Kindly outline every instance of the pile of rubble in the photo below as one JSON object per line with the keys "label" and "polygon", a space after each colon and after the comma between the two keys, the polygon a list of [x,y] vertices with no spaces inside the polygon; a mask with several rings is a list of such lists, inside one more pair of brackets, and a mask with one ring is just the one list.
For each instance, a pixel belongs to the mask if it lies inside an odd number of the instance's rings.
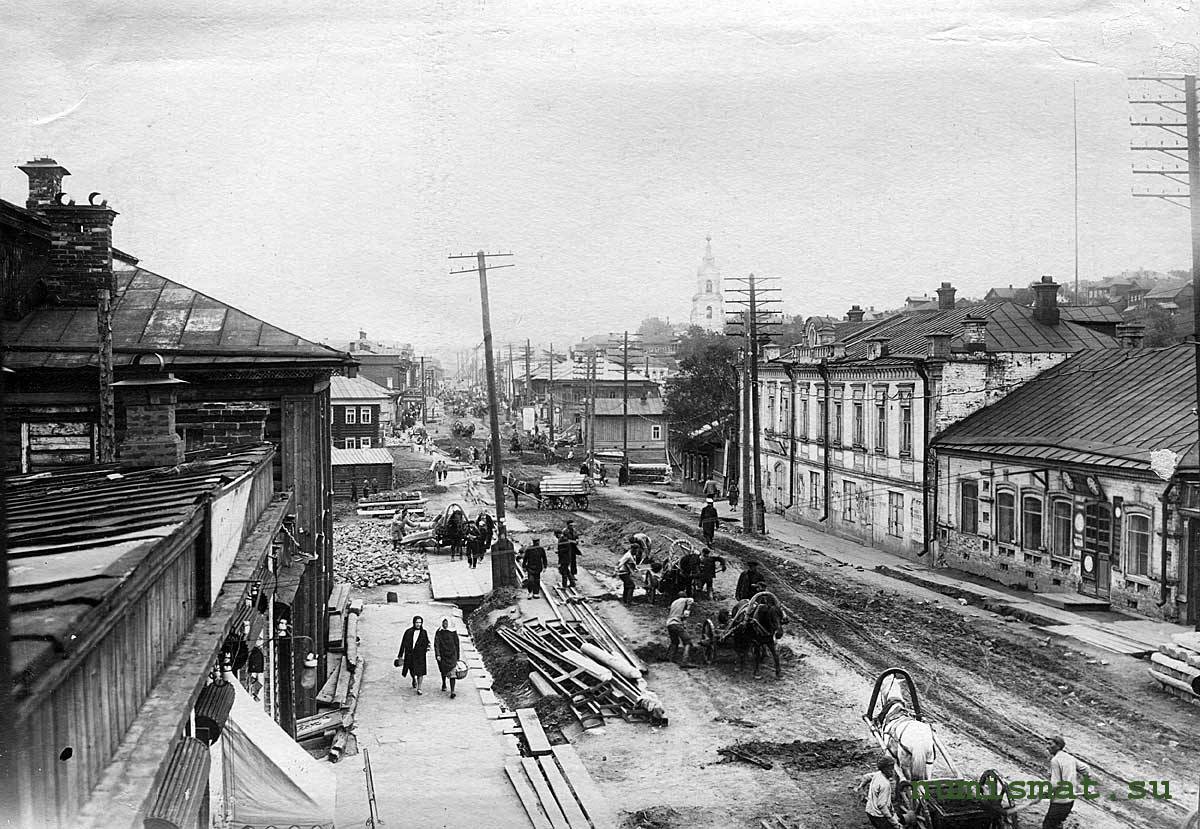
{"label": "pile of rubble", "polygon": [[393,550],[390,523],[383,522],[355,521],[336,524],[334,528],[334,562],[335,578],[358,587],[373,587],[379,585],[402,583],[421,583],[429,580],[425,556],[418,550]]}

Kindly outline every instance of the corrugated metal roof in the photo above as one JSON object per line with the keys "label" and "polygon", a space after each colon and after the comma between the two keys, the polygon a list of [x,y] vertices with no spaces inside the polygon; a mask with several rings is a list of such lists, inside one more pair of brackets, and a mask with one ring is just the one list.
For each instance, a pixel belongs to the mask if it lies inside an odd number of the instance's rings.
{"label": "corrugated metal roof", "polygon": [[[160,352],[169,364],[253,363],[272,364],[304,362],[343,363],[349,356],[326,346],[311,342],[192,289],[141,268],[116,271],[117,290],[113,304],[113,345],[116,365],[130,364],[140,352]],[[4,362],[12,368],[75,368],[96,365],[96,308],[45,305],[18,321],[3,323],[5,343],[10,349]]]}
{"label": "corrugated metal roof", "polygon": [[389,390],[362,376],[352,378],[339,375],[335,375],[330,378],[330,393],[332,401],[346,400],[381,399],[386,400],[390,398]]}
{"label": "corrugated metal roof", "polygon": [[[628,403],[628,413],[632,416],[661,416],[664,412],[664,402],[662,398],[650,397],[644,400],[637,398],[629,398]],[[597,398],[595,402],[594,411],[597,416],[622,416],[624,409],[624,403],[623,399],[607,398]]]}
{"label": "corrugated metal roof", "polygon": [[1160,448],[1182,453],[1195,441],[1196,421],[1193,410],[1196,405],[1194,350],[1187,345],[1161,349],[1111,350],[1086,352],[1067,360],[993,404],[948,428],[933,443],[940,448],[964,450],[1149,470],[1149,452]]}
{"label": "corrugated metal roof", "polygon": [[167,469],[120,472],[110,466],[14,477],[5,483],[14,675],[19,687],[25,687],[46,661],[71,650],[79,633],[95,622],[90,618],[95,608],[119,590],[142,562],[193,517],[210,493],[271,457],[273,446],[261,445]]}
{"label": "corrugated metal roof", "polygon": [[333,466],[364,465],[391,465],[395,462],[391,452],[383,448],[359,449],[347,449],[334,447],[331,460]]}

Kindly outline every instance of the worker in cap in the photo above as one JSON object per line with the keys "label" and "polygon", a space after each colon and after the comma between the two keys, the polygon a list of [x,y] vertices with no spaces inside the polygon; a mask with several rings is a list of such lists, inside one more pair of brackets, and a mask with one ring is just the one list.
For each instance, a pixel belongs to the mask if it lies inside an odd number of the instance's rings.
{"label": "worker in cap", "polygon": [[708,498],[705,507],[701,510],[699,523],[706,545],[712,546],[715,533],[719,520],[717,511],[714,505],[713,498]]}
{"label": "worker in cap", "polygon": [[865,810],[869,823],[877,829],[899,829],[903,825],[895,810],[894,802],[895,784],[895,760],[889,755],[883,755],[878,759],[876,772],[863,775],[854,790],[860,792],[865,785],[867,792]]}
{"label": "worker in cap", "polygon": [[[1047,750],[1050,756],[1049,796],[1050,804],[1042,824],[1043,829],[1061,829],[1073,808],[1077,796],[1088,798],[1096,796],[1095,781],[1091,779],[1089,768],[1065,750],[1065,740],[1057,735],[1047,740]],[[1019,806],[1006,810],[1006,814],[1016,814],[1041,801],[1044,797],[1037,797]]]}

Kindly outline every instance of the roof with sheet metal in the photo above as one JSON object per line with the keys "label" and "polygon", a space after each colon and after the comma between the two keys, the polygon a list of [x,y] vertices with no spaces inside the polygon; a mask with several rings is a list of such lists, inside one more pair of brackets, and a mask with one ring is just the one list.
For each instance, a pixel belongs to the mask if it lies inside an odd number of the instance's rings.
{"label": "roof with sheet metal", "polygon": [[933,441],[938,450],[960,450],[990,455],[1009,456],[1145,472],[1150,471],[1150,451],[1165,449],[1182,455],[1196,442],[1196,395],[1194,349],[1185,345],[1159,349],[1085,351],[1038,376],[1001,400],[951,426]]}
{"label": "roof with sheet metal", "polygon": [[[141,268],[114,271],[117,287],[113,302],[113,344],[115,365],[132,364],[139,354],[160,354],[171,367],[219,364],[345,364],[350,356],[286,331],[195,290]],[[78,368],[97,365],[97,312],[95,308],[43,305],[16,322],[4,322],[5,364],[13,368]]]}

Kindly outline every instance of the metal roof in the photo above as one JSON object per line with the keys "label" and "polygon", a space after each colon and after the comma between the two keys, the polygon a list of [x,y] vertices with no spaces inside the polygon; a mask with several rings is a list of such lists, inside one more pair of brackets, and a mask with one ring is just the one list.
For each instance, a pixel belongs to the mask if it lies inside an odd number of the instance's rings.
{"label": "metal roof", "polygon": [[1035,320],[1033,310],[1007,302],[1002,302],[932,312],[904,313],[853,333],[846,341],[846,358],[859,359],[867,356],[867,341],[879,339],[886,340],[890,354],[927,354],[928,348],[927,335],[937,332],[951,333],[951,348],[958,350],[964,349],[964,321],[969,316],[987,317],[986,351],[992,353],[1014,352],[1037,353],[1073,353],[1088,349],[1107,349],[1117,347],[1114,339],[1083,326],[1063,320],[1056,325],[1048,325]]}
{"label": "metal roof", "polygon": [[999,401],[949,427],[933,442],[938,448],[1150,471],[1149,451],[1164,449],[1182,453],[1196,441],[1194,349],[1184,345],[1161,349],[1107,350],[1081,353],[1040,375]]}
{"label": "metal roof", "polygon": [[334,448],[332,450],[331,462],[333,466],[366,465],[391,465],[395,462],[391,452],[383,448],[359,449]]}
{"label": "metal roof", "polygon": [[[292,334],[204,294],[146,270],[115,270],[117,289],[113,303],[113,347],[117,366],[131,364],[139,354],[159,353],[173,367],[236,363],[266,364],[297,363],[343,364],[350,361],[349,355]],[[77,368],[97,365],[97,312],[95,308],[43,305],[16,322],[4,322],[5,364],[14,368]]]}
{"label": "metal roof", "polygon": [[[663,399],[658,397],[649,397],[644,400],[640,398],[629,398],[628,403],[628,413],[632,416],[661,416],[665,411]],[[624,409],[624,400],[614,398],[596,398],[594,405],[594,413],[598,416],[622,416]]]}
{"label": "metal roof", "polygon": [[391,394],[389,390],[363,377],[348,377],[340,375],[335,375],[330,378],[330,394],[333,401],[343,400],[390,399]]}
{"label": "metal roof", "polygon": [[1124,320],[1120,311],[1110,305],[1092,306],[1066,306],[1060,305],[1059,308],[1062,319],[1081,324],[1095,323],[1110,324],[1118,324]]}
{"label": "metal roof", "polygon": [[6,496],[13,666],[16,686],[25,691],[50,661],[72,650],[80,632],[87,630],[142,562],[195,516],[211,493],[272,458],[273,446],[260,445],[176,467],[124,472],[111,466],[13,477],[6,482]]}

